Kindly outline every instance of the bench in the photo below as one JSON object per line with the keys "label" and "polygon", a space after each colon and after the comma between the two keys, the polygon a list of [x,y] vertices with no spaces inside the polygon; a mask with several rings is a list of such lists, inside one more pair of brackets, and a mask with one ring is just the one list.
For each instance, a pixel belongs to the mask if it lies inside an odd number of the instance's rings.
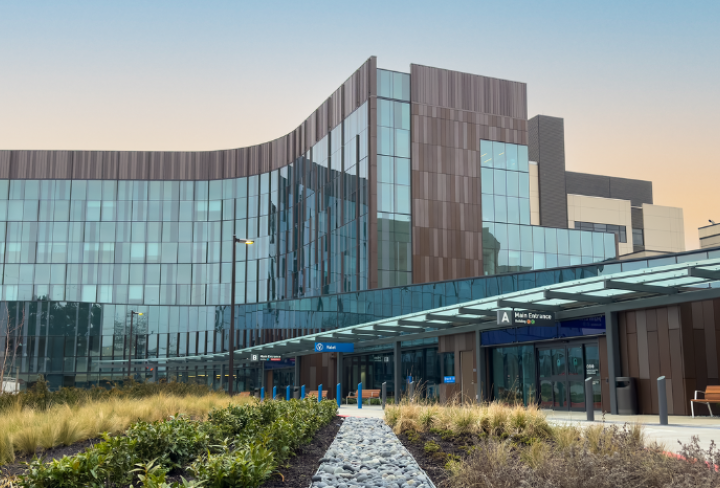
{"label": "bench", "polygon": [[[317,398],[318,396],[318,391],[316,390],[312,391],[311,391],[306,394],[306,398],[308,398],[312,397]],[[323,399],[327,399],[328,392],[327,390],[323,390],[322,393],[322,397]]]}
{"label": "bench", "polygon": [[[692,416],[694,419],[694,404],[699,403],[707,405],[711,417],[713,417],[711,408],[710,403],[720,403],[720,386],[707,386],[706,391],[695,391],[695,398],[691,400],[691,406]],[[698,399],[698,393],[703,393],[703,398]]]}
{"label": "bench", "polygon": [[249,397],[251,396],[251,392],[245,391],[243,392],[241,392],[237,395],[240,397]]}
{"label": "bench", "polygon": [[[365,399],[380,398],[381,394],[381,389],[362,389],[362,397],[361,401]],[[348,404],[348,400],[352,398],[353,399],[358,399],[358,394],[357,389],[354,394],[352,393],[346,397],[346,405]]]}

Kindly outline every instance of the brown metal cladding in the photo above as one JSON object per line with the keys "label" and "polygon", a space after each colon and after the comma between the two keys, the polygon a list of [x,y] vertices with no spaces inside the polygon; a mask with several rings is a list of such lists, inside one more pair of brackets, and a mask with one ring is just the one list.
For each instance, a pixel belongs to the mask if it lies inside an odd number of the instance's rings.
{"label": "brown metal cladding", "polygon": [[[693,396],[696,389],[703,390],[709,385],[719,384],[720,380],[717,376],[720,343],[718,339],[720,300],[687,303],[678,306],[619,313],[620,344],[624,375],[637,378],[638,384],[638,397],[641,413],[657,413],[659,408],[656,379],[664,375],[667,380],[668,411],[676,415],[689,415],[689,401]],[[647,357],[647,375],[644,371],[643,359]],[[699,414],[705,414],[701,405]]]}
{"label": "brown metal cladding", "polygon": [[197,180],[230,178],[254,175],[271,171],[290,164],[369,98],[375,91],[376,57],[371,57],[307,119],[294,131],[275,140],[246,148],[218,151],[190,152],[125,152],[77,151],[0,151],[0,178],[25,179],[112,179]]}

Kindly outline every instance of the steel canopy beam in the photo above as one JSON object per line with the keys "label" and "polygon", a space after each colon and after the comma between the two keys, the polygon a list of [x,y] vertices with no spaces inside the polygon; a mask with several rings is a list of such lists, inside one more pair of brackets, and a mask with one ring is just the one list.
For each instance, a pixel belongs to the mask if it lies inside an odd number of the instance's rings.
{"label": "steel canopy beam", "polygon": [[679,291],[673,287],[666,287],[642,284],[638,283],[630,283],[613,280],[605,280],[604,285],[605,289],[614,289],[653,294],[668,295],[675,294]]}
{"label": "steel canopy beam", "polygon": [[708,270],[695,267],[688,270],[688,275],[692,277],[704,278],[713,281],[720,281],[720,270]]}
{"label": "steel canopy beam", "polygon": [[407,326],[420,328],[422,329],[428,327],[424,322],[417,321],[404,319],[401,319],[397,321],[398,325],[403,326]]}
{"label": "steel canopy beam", "polygon": [[472,318],[455,316],[451,316],[433,313],[425,315],[426,320],[431,321],[443,321],[460,324],[466,324],[475,323],[479,322],[477,318]]}
{"label": "steel canopy beam", "polygon": [[544,295],[545,299],[558,299],[574,301],[583,303],[587,303],[608,304],[613,303],[613,299],[610,297],[602,297],[590,295],[582,293],[570,293],[551,290],[545,290]]}
{"label": "steel canopy beam", "polygon": [[467,307],[460,307],[458,311],[461,314],[489,317],[496,318],[496,311],[491,310],[487,310],[475,309]]}
{"label": "steel canopy beam", "polygon": [[557,312],[562,310],[561,306],[551,305],[546,305],[535,303],[529,303],[521,302],[510,300],[504,300],[502,299],[497,301],[498,307],[501,308],[507,308],[529,310],[536,310],[550,312]]}
{"label": "steel canopy beam", "polygon": [[398,331],[394,330],[372,329],[373,330],[367,329],[363,329],[357,330],[350,331],[354,334],[361,335],[374,336],[378,337],[379,336],[398,336],[402,334]]}
{"label": "steel canopy beam", "polygon": [[392,325],[374,325],[371,329],[382,332],[396,332],[394,331],[403,332],[417,332],[419,329],[415,327],[392,326]]}

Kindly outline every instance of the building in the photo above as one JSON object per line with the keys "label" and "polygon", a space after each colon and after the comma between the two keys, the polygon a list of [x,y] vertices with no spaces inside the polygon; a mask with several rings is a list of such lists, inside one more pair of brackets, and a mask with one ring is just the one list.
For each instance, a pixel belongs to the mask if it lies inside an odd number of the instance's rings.
{"label": "building", "polygon": [[705,226],[698,229],[699,234],[700,246],[701,249],[716,247],[720,246],[720,224],[716,224],[711,221],[711,225]]}
{"label": "building", "polygon": [[[298,338],[452,304],[566,281],[649,264],[637,254],[626,264],[609,265],[625,252],[677,252],[682,212],[652,205],[652,188],[649,182],[566,172],[561,119],[542,116],[527,120],[526,84],[416,65],[407,74],[379,69],[373,56],[292,133],[270,142],[246,148],[205,152],[0,151],[0,218],[3,230],[2,335],[10,337],[12,353],[10,372],[24,384],[44,373],[54,387],[118,381],[130,373],[148,378],[171,377],[226,386],[231,307],[233,235],[254,243],[237,247],[235,304],[236,390],[303,381],[311,387],[346,377],[345,388],[357,379],[377,381],[393,369],[394,349],[369,343],[337,368],[337,356],[328,353],[309,355],[294,365],[295,350],[271,355],[272,347],[259,354],[275,361],[251,362],[253,348]],[[439,373],[469,368],[469,359],[446,355],[462,341],[437,335],[399,342],[404,361],[412,363],[431,391],[445,397],[454,393]],[[602,327],[570,327],[594,331],[597,354]],[[678,254],[667,254],[665,264],[678,264]]]}

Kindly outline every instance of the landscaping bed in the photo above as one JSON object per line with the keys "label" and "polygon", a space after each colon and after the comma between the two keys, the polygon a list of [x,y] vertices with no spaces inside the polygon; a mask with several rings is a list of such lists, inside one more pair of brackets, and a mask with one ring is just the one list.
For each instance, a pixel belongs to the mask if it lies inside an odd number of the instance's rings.
{"label": "landscaping bed", "polygon": [[[256,487],[270,479],[266,486],[276,486],[274,476],[281,480],[285,475],[300,479],[306,471],[312,472],[317,465],[317,461],[334,437],[337,427],[323,430],[317,446],[309,446],[307,452],[298,449],[312,442],[320,430],[336,419],[337,405],[332,401],[267,401],[260,404],[232,405],[211,411],[205,420],[194,420],[185,416],[176,416],[153,422],[137,421],[121,436],[114,437],[104,434],[102,441],[76,454],[46,463],[38,459],[30,462],[25,472],[13,481],[14,485],[26,488],[103,487],[138,486],[160,488],[201,486],[205,488]],[[304,457],[299,464],[288,461],[297,453]],[[294,486],[287,477],[281,486]]]}
{"label": "landscaping bed", "polygon": [[713,443],[708,450],[699,449],[697,439],[682,448],[680,457],[667,455],[664,447],[646,440],[642,428],[636,425],[615,426],[594,425],[583,428],[576,426],[550,426],[537,408],[511,407],[495,404],[482,406],[460,405],[445,407],[409,404],[386,408],[386,421],[437,486],[453,488],[505,488],[550,486],[568,488],[591,487],[596,488],[635,487],[720,487],[720,473],[716,467],[720,462],[720,451]]}

